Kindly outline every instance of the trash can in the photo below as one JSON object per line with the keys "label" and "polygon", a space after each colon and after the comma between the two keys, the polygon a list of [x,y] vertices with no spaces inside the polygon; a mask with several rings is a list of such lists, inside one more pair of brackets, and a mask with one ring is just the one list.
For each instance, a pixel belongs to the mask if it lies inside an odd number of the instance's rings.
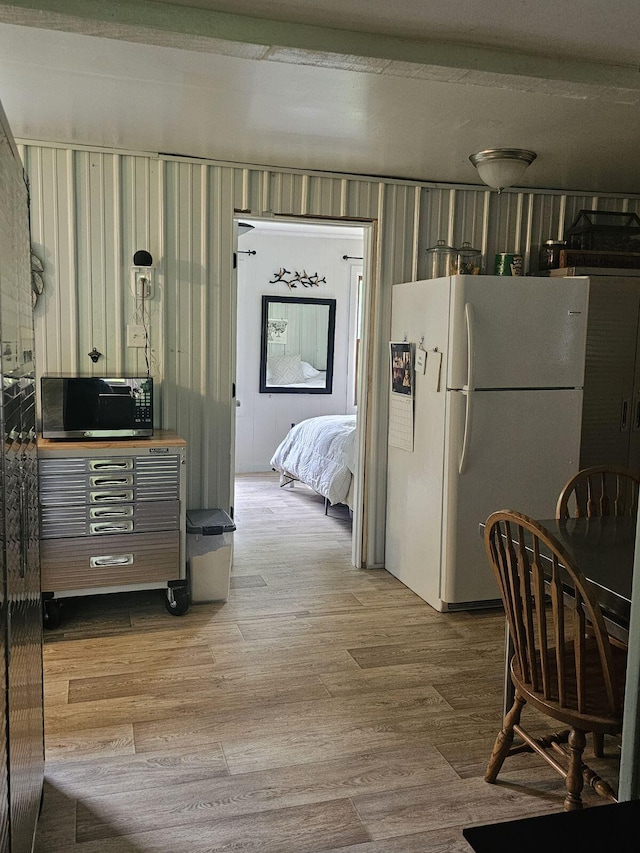
{"label": "trash can", "polygon": [[199,509],[186,511],[187,557],[191,603],[201,603],[215,601],[226,601],[228,597],[233,550],[233,532],[236,528],[235,524],[226,512],[220,509]]}

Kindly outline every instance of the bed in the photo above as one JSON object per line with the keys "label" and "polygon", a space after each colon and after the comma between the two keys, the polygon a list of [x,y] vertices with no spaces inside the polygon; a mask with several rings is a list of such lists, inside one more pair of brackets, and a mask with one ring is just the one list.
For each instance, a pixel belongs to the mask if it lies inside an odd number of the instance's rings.
{"label": "bed", "polygon": [[299,353],[294,355],[282,355],[270,356],[267,360],[265,383],[268,389],[281,387],[306,389],[311,388],[317,388],[322,389],[327,387],[327,371],[316,369],[311,363],[301,360]]}
{"label": "bed", "polygon": [[280,473],[281,486],[293,481],[302,482],[324,497],[330,504],[345,503],[352,509],[353,477],[356,459],[355,445],[356,433],[356,415],[325,415],[304,420],[291,428],[276,450],[270,462],[272,468]]}

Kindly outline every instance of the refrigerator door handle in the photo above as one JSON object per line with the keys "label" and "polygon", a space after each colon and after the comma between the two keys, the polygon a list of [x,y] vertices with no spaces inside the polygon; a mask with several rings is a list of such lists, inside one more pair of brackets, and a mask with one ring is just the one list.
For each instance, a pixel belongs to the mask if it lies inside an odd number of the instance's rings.
{"label": "refrigerator door handle", "polygon": [[472,304],[467,302],[465,305],[465,321],[467,337],[467,382],[464,387],[467,390],[471,391],[475,390],[475,357],[474,340],[475,342],[473,308]]}
{"label": "refrigerator door handle", "polygon": [[622,401],[620,421],[620,431],[625,432],[629,431],[629,412],[630,402],[628,398],[623,398]]}
{"label": "refrigerator door handle", "polygon": [[632,429],[635,433],[640,430],[640,394],[638,394],[634,397],[633,406],[634,411],[633,420],[633,424]]}
{"label": "refrigerator door handle", "polygon": [[463,390],[462,393],[464,395],[466,403],[464,431],[461,453],[459,463],[459,475],[465,474],[468,468],[469,449],[471,442],[472,414],[472,402],[474,395],[467,390]]}

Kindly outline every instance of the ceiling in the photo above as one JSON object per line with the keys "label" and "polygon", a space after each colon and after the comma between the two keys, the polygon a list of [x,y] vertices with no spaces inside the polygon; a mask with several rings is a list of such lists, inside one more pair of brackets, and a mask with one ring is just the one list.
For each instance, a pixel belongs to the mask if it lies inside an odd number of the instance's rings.
{"label": "ceiling", "polygon": [[467,156],[486,147],[519,147],[535,150],[539,156],[523,177],[522,186],[594,192],[640,193],[640,158],[637,153],[640,122],[640,4],[635,0],[620,0],[603,11],[602,0],[496,0],[491,4],[474,0],[393,0],[123,0],[86,3],[79,0],[0,0],[0,99],[16,137],[277,166],[441,182],[481,184]]}

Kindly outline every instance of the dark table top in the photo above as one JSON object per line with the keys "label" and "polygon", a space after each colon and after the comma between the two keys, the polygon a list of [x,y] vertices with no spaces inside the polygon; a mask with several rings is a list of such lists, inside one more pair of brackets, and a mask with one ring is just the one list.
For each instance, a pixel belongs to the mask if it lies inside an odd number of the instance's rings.
{"label": "dark table top", "polygon": [[542,519],[537,521],[561,543],[575,564],[590,583],[608,624],[621,627],[623,636],[628,629],[630,614],[636,527],[636,519],[614,517],[610,518]]}
{"label": "dark table top", "polygon": [[595,589],[597,598],[604,611],[627,629],[629,623],[633,574],[636,526],[636,518],[579,518],[562,520],[550,519],[539,522],[559,540],[582,572]]}

